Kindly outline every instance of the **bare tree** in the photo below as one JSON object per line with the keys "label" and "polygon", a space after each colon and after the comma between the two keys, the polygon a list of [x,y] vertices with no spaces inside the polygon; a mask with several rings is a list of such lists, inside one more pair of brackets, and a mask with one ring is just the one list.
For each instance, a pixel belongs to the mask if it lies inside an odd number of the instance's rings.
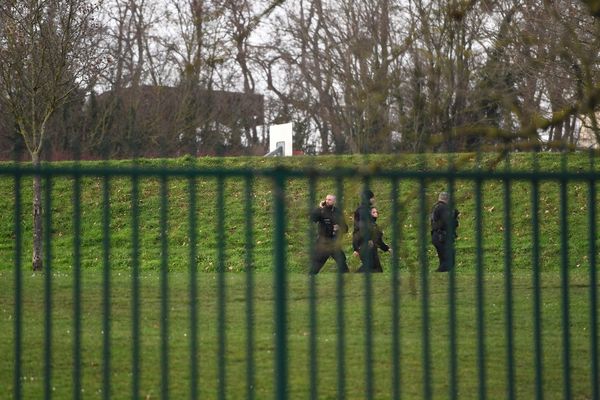
{"label": "bare tree", "polygon": [[[168,33],[163,37],[162,44],[169,54],[169,60],[174,66],[176,84],[180,91],[180,97],[175,118],[175,124],[181,147],[191,154],[195,154],[199,151],[209,151],[219,148],[223,145],[223,141],[212,121],[211,116],[214,112],[213,92],[219,75],[219,71],[226,59],[227,51],[224,28],[225,22],[223,5],[210,0],[171,0],[168,4],[169,10],[167,21],[169,25]],[[199,103],[199,90],[203,91],[203,105]]]}
{"label": "bare tree", "polygon": [[[256,28],[260,20],[253,9],[256,4],[246,0],[225,0],[224,5],[228,13],[227,23],[230,39],[234,46],[235,56],[234,56],[242,77],[243,85],[243,93],[248,94],[254,94],[256,86],[254,75],[249,64],[252,57],[252,49],[249,40],[253,32]],[[250,147],[258,144],[258,136],[256,126],[252,121],[241,121],[246,141]],[[233,135],[233,147],[241,147],[241,140],[240,135]]]}
{"label": "bare tree", "polygon": [[264,47],[269,56],[261,62],[265,74],[268,88],[286,105],[307,116],[318,129],[322,152],[327,153],[331,150],[330,141],[332,127],[335,117],[331,93],[331,88],[333,81],[333,76],[326,66],[325,34],[326,22],[321,0],[311,1],[302,0],[296,5],[287,5],[285,14],[277,16],[274,20],[272,38]]}
{"label": "bare tree", "polygon": [[[398,21],[402,6],[388,0],[370,0],[357,3],[348,0],[328,1],[314,0],[288,4],[285,16],[279,16],[274,25],[269,60],[264,60],[268,87],[286,103],[300,110],[312,119],[312,124],[318,128],[322,150],[340,152],[377,152],[390,150],[392,130],[391,109],[392,90],[397,83],[397,69],[400,64],[400,57],[405,53],[404,34]],[[287,75],[280,87],[276,81],[276,73]]]}
{"label": "bare tree", "polygon": [[[163,18],[163,9],[157,0],[104,0],[102,11],[103,23],[106,30],[105,40],[101,44],[111,62],[110,67],[103,72],[100,89],[107,89],[108,95],[103,97],[103,103],[95,125],[89,132],[90,140],[102,149],[106,157],[139,155],[141,143],[158,140],[156,136],[161,132],[156,120],[145,120],[141,125],[133,118],[142,106],[142,86],[147,84],[158,85],[163,79],[166,62],[156,36],[159,21]],[[128,108],[124,108],[126,102]]]}
{"label": "bare tree", "polygon": [[[44,146],[47,123],[57,108],[66,102],[75,91],[93,82],[101,64],[97,50],[98,27],[94,24],[94,15],[98,5],[88,0],[5,0],[0,5],[0,97],[12,114],[35,167],[40,167],[40,154]],[[42,204],[40,175],[35,175],[33,185],[33,270],[42,270]]]}

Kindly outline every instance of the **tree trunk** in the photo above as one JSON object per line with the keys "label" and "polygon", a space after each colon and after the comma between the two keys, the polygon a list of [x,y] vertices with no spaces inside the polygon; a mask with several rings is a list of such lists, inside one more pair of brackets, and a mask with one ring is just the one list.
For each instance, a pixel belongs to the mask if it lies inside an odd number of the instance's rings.
{"label": "tree trunk", "polygon": [[[34,271],[41,271],[43,266],[42,251],[42,235],[43,231],[42,224],[42,198],[41,175],[35,173],[33,180],[33,248],[32,263]],[[39,153],[33,153],[32,157],[33,167],[40,167],[40,162]]]}

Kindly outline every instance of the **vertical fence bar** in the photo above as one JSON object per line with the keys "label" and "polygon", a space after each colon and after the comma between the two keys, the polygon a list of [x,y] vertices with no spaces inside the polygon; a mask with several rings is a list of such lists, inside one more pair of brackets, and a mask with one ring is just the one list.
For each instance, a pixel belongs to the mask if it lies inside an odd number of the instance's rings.
{"label": "vertical fence bar", "polygon": [[[562,317],[563,361],[563,381],[564,396],[565,400],[571,399],[570,357],[569,300],[569,283],[568,260],[568,236],[567,215],[568,211],[567,194],[567,181],[564,177],[560,182],[560,213],[561,235],[561,283],[562,301],[561,299]],[[566,164],[562,172],[565,173]]]}
{"label": "vertical fence bar", "polygon": [[[345,307],[344,300],[344,283],[343,272],[341,266],[337,264],[336,283],[337,322],[338,331],[337,350],[338,365],[337,374],[337,398],[342,400],[346,398],[345,379],[345,326],[344,311]],[[337,177],[336,182],[337,204],[340,210],[344,211],[343,197],[344,195],[342,178]]]}
{"label": "vertical fence bar", "polygon": [[[511,182],[509,178],[505,178],[503,182],[504,190],[503,194],[504,208],[504,273],[505,295],[505,319],[506,321],[505,330],[507,346],[506,360],[507,386],[507,395],[508,399],[515,399],[514,374],[514,348],[513,315],[513,300],[512,277],[512,255],[511,232],[512,228],[511,223],[511,197],[510,193],[511,187]],[[509,169],[509,160],[507,159],[507,169]]]}
{"label": "vertical fence bar", "polygon": [[309,256],[309,271],[308,275],[309,293],[309,323],[310,327],[309,346],[309,364],[310,390],[310,398],[313,400],[318,400],[318,370],[317,347],[317,310],[316,303],[317,299],[316,280],[316,274],[310,273],[312,269],[312,263],[315,252],[314,225],[310,217],[311,211],[314,207],[316,200],[316,174],[310,174],[308,185],[309,190],[308,201],[308,229],[307,229]]}
{"label": "vertical fence bar", "polygon": [[255,377],[254,373],[255,369],[254,350],[254,285],[253,262],[253,200],[252,196],[253,188],[253,179],[252,175],[247,175],[245,181],[245,236],[245,260],[246,282],[246,315],[247,337],[246,358],[247,362],[246,377],[246,381],[247,391],[246,396],[247,400],[254,400],[255,396]]}
{"label": "vertical fence bar", "polygon": [[73,399],[77,400],[81,398],[81,175],[75,174],[73,184],[73,248],[73,343]]}
{"label": "vertical fence bar", "polygon": [[14,284],[15,288],[14,299],[14,315],[15,313],[14,323],[14,384],[13,391],[15,400],[21,399],[22,393],[21,377],[22,373],[21,359],[22,355],[22,270],[22,241],[21,218],[22,209],[21,206],[21,175],[18,169],[15,173],[14,186],[14,199],[15,203],[14,210],[14,225],[15,245]]}
{"label": "vertical fence bar", "polygon": [[486,373],[485,350],[485,292],[484,283],[483,240],[482,185],[482,181],[479,177],[475,183],[475,216],[476,276],[476,280],[477,332],[477,355],[478,377],[478,395],[480,400],[486,399]]}
{"label": "vertical fence bar", "polygon": [[132,302],[131,301],[132,312],[132,399],[140,399],[140,381],[139,377],[140,371],[140,306],[139,257],[139,175],[135,173],[132,177],[131,202],[132,212],[132,269],[131,280]]}
{"label": "vertical fence bar", "polygon": [[[450,214],[448,236],[445,246],[449,259],[450,268],[448,272],[448,312],[449,318],[448,322],[449,338],[449,385],[448,390],[450,399],[456,400],[458,395],[457,351],[456,328],[456,259],[455,255],[456,243],[456,227],[454,223],[455,219],[454,212],[456,208],[455,189],[455,180],[453,175],[448,180],[449,205]],[[455,174],[454,145],[452,138],[455,134],[455,130],[450,130],[450,139],[448,143],[448,151],[447,155],[448,161],[448,171]]]}
{"label": "vertical fence bar", "polygon": [[274,254],[275,269],[274,274],[275,302],[275,371],[275,399],[287,399],[288,372],[287,357],[287,309],[286,286],[286,259],[285,220],[286,216],[285,203],[285,173],[282,169],[275,170],[274,181],[274,200],[275,204],[274,213],[275,223]]}
{"label": "vertical fence bar", "polygon": [[[364,279],[365,283],[365,294],[364,298],[365,306],[365,374],[366,381],[365,394],[366,399],[372,399],[374,390],[373,385],[373,353],[372,349],[373,345],[372,333],[372,311],[373,305],[372,299],[373,295],[372,282],[372,273],[374,266],[374,257],[371,256],[371,252],[378,252],[377,244],[373,243],[373,248],[369,249],[367,244],[362,250],[363,266],[365,269]],[[360,224],[364,230],[363,234],[364,238],[366,244],[374,238],[370,237],[369,222],[371,217],[369,199],[363,194],[361,200],[362,205],[367,206],[361,208],[362,215],[360,215]],[[370,182],[366,177],[363,182],[363,193],[369,188]]]}
{"label": "vertical fence bar", "polygon": [[[588,200],[589,218],[589,243],[590,241],[589,251],[590,307],[590,365],[591,391],[593,400],[600,400],[600,377],[598,369],[599,360],[598,359],[598,319],[597,315],[598,311],[597,288],[597,254],[596,256],[597,247],[596,243],[597,237],[596,214],[597,216],[596,203],[596,181],[592,178],[589,182]],[[593,173],[595,169],[594,160],[595,152],[591,149],[590,154],[590,169]]]}
{"label": "vertical fence bar", "polygon": [[391,242],[392,254],[391,266],[392,270],[391,288],[392,298],[392,368],[391,372],[392,392],[392,398],[399,400],[401,399],[401,364],[400,366],[401,348],[400,344],[401,336],[399,315],[400,305],[399,289],[401,282],[400,283],[399,262],[399,212],[398,197],[399,193],[398,182],[398,178],[392,179],[391,200],[392,209],[391,218],[392,238]]}
{"label": "vertical fence bar", "polygon": [[190,239],[189,260],[189,275],[190,283],[189,287],[190,307],[189,311],[190,325],[190,400],[198,400],[198,343],[197,326],[198,322],[197,299],[197,238],[197,215],[196,211],[197,203],[197,194],[196,177],[192,175],[188,180],[189,202],[189,235]]}
{"label": "vertical fence bar", "polygon": [[44,240],[45,260],[44,264],[45,276],[45,369],[45,394],[44,398],[49,400],[52,396],[52,303],[52,247],[51,243],[52,215],[52,205],[51,192],[52,180],[50,174],[45,178],[44,195],[44,218],[45,222],[44,227]]}
{"label": "vertical fence bar", "polygon": [[224,250],[225,244],[224,221],[225,217],[224,206],[225,208],[224,197],[224,177],[219,175],[217,181],[217,258],[217,311],[218,315],[217,319],[218,355],[218,398],[221,400],[226,400],[226,316],[225,273],[225,254]]}
{"label": "vertical fence bar", "polygon": [[[367,176],[363,180],[363,187],[361,193],[360,206],[358,210],[359,215],[358,216],[360,222],[355,229],[359,228],[359,232],[363,237],[361,241],[364,243],[368,243],[372,239],[370,236],[371,232],[368,228],[369,224],[368,222],[371,217],[370,212],[371,204],[367,194],[367,191],[369,187],[369,180]],[[374,259],[371,257],[368,245],[363,245],[359,250],[362,263],[362,267],[367,274],[369,274],[374,266]],[[369,292],[371,285],[371,280],[370,276],[365,278],[365,290]],[[365,308],[368,323],[370,324],[369,316],[370,312]],[[365,306],[369,306],[368,301],[366,295],[365,300]],[[371,371],[367,369],[367,377],[370,376]],[[367,351],[367,358],[371,357],[368,349]]]}
{"label": "vertical fence bar", "polygon": [[[456,332],[456,276],[455,253],[456,239],[455,241],[456,228],[454,224],[454,215],[452,214],[449,225],[448,239],[446,243],[450,266],[448,282],[449,318],[449,399],[456,400],[458,395],[457,349]],[[454,213],[456,201],[454,197],[455,193],[455,182],[453,177],[449,181],[449,207],[450,213]]]}
{"label": "vertical fence bar", "polygon": [[427,222],[426,218],[429,213],[426,203],[426,195],[425,180],[423,176],[419,180],[419,200],[420,204],[419,221],[420,254],[421,274],[421,308],[422,330],[422,357],[423,379],[423,398],[427,400],[432,398],[430,362],[430,350],[429,319],[429,294],[427,248],[428,240],[426,229]]}
{"label": "vertical fence bar", "polygon": [[[539,181],[535,178],[532,182],[532,237],[532,264],[533,298],[533,316],[534,330],[533,334],[534,346],[535,385],[535,399],[540,400],[543,398],[543,373],[542,332],[541,315],[542,311],[541,304],[541,288],[540,275],[541,269],[539,253],[540,240],[539,217]],[[538,170],[537,157],[535,162],[534,171]]]}
{"label": "vertical fence bar", "polygon": [[161,260],[160,290],[161,296],[161,322],[160,326],[161,346],[161,393],[162,399],[168,399],[169,395],[169,313],[168,304],[169,300],[168,291],[169,286],[168,281],[168,201],[168,183],[166,174],[162,174],[160,181],[160,220]]}
{"label": "vertical fence bar", "polygon": [[102,320],[103,332],[103,396],[103,400],[109,400],[111,396],[110,372],[111,368],[111,360],[110,337],[111,326],[110,322],[111,306],[111,301],[110,244],[110,177],[107,175],[103,177],[103,186],[102,227],[103,231],[102,235],[103,247],[103,316]]}

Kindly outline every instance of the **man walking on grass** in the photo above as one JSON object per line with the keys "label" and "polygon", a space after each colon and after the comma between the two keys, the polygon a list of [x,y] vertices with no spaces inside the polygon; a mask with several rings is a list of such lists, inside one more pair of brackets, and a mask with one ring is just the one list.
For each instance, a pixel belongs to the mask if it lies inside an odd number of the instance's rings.
{"label": "man walking on grass", "polygon": [[335,206],[336,202],[336,197],[329,193],[320,204],[320,206],[311,212],[311,221],[317,224],[318,231],[315,249],[315,252],[312,256],[311,274],[317,274],[321,269],[327,260],[331,257],[335,260],[338,267],[344,273],[349,271],[345,255],[341,247],[341,239],[343,235],[348,229],[341,211]]}
{"label": "man walking on grass", "polygon": [[459,211],[455,209],[451,210],[448,204],[450,195],[446,192],[441,192],[438,196],[438,201],[434,206],[430,217],[431,225],[431,231],[432,243],[436,249],[439,261],[439,266],[436,272],[447,272],[454,266],[455,254],[454,243],[457,236],[457,232]]}

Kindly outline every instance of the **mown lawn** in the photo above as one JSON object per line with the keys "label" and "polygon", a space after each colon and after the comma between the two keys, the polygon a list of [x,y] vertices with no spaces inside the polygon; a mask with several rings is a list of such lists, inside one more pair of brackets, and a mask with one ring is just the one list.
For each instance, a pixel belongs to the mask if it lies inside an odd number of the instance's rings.
{"label": "mown lawn", "polygon": [[[327,271],[316,278],[316,338],[318,353],[316,360],[310,362],[309,341],[311,337],[310,310],[310,280],[305,274],[293,273],[288,275],[287,339],[290,398],[308,398],[310,391],[309,368],[316,367],[318,372],[318,399],[338,398],[339,339],[343,331],[344,385],[347,399],[364,398],[366,387],[366,277],[359,274],[344,274],[340,286],[337,274]],[[219,390],[219,299],[224,300],[224,362],[226,398],[247,398],[247,341],[249,328],[253,331],[254,394],[257,399],[274,397],[275,356],[273,275],[267,272],[253,273],[253,296],[247,297],[247,275],[242,273],[224,273],[224,286],[219,286],[219,274],[202,272],[197,276],[198,331],[198,394],[200,398],[216,398]],[[403,398],[422,398],[424,388],[423,327],[423,295],[420,277],[400,272],[400,282],[393,284],[391,272],[372,276],[370,289],[373,294],[370,313],[374,399],[392,398],[394,312],[397,313],[399,350],[398,384]],[[170,398],[190,398],[190,276],[183,272],[170,272],[168,276],[168,372]],[[478,398],[479,384],[476,273],[461,272],[455,275],[455,313],[458,395],[461,400]],[[22,283],[23,334],[22,343],[22,397],[29,399],[42,398],[44,377],[44,274],[24,273]],[[505,398],[507,392],[505,283],[503,273],[484,273],[485,391],[489,399]],[[140,397],[159,398],[161,393],[161,274],[145,271],[140,277]],[[54,398],[72,398],[73,384],[73,276],[59,272],[52,275],[52,389]],[[82,389],[85,398],[102,398],[103,280],[101,271],[85,270],[82,282]],[[591,397],[589,274],[582,269],[570,273],[569,303],[570,372],[572,399],[586,399]],[[111,398],[131,398],[132,315],[131,277],[122,271],[111,274]],[[449,285],[450,275],[427,274],[430,379],[433,398],[449,398]],[[560,277],[555,273],[542,273],[541,307],[543,362],[543,391],[547,399],[562,398],[564,381]],[[518,398],[533,398],[535,387],[533,324],[533,290],[530,272],[516,271],[512,279],[514,341],[515,389]],[[14,282],[12,273],[0,272],[0,355],[0,390],[3,398],[12,398],[14,357]],[[248,301],[253,306],[253,324],[249,327],[246,319]],[[343,326],[338,324],[339,300],[343,298]],[[399,297],[400,307],[392,307],[395,291]]]}
{"label": "mown lawn", "polygon": [[[572,173],[598,171],[599,164],[584,154],[520,154],[510,156],[510,165],[495,154],[301,157],[274,160],[259,158],[140,160],[137,167],[166,168],[194,167],[200,170],[270,168],[278,165],[291,169],[315,168],[324,174],[313,181],[300,175],[285,180],[288,368],[290,398],[308,398],[311,390],[310,370],[318,372],[317,398],[339,398],[341,389],[349,399],[365,397],[371,375],[373,399],[392,398],[395,386],[404,399],[421,398],[429,388],[434,398],[450,398],[451,382],[449,354],[456,353],[457,396],[461,399],[478,398],[481,389],[490,399],[507,398],[507,266],[511,270],[514,382],[517,398],[535,398],[534,295],[533,270],[541,273],[542,370],[544,398],[565,398],[563,300],[568,298],[569,378],[572,399],[586,399],[592,396],[591,360],[600,355],[590,352],[591,311],[590,294],[597,283],[590,280],[591,258],[600,246],[589,230],[600,222],[591,212],[600,199],[594,180],[541,180],[536,203],[531,181],[470,180],[442,181],[425,178],[393,180],[377,176],[378,170],[433,171],[448,168],[451,161],[458,170],[568,171]],[[138,180],[139,202],[134,203],[132,177],[113,175],[107,185],[99,175],[84,174],[78,199],[74,177],[61,175],[51,177],[51,236],[52,301],[52,389],[54,398],[73,398],[74,271],[80,266],[82,275],[82,389],[86,398],[102,397],[103,336],[103,271],[105,258],[111,275],[111,398],[132,398],[132,268],[140,270],[140,398],[159,398],[166,388],[171,398],[190,398],[190,265],[197,265],[198,397],[215,399],[224,384],[226,399],[247,398],[247,367],[251,364],[255,399],[275,397],[274,252],[274,188],[272,179],[258,174],[250,183],[241,176],[168,177],[164,188],[158,175],[143,176]],[[45,273],[31,273],[31,176],[22,176],[19,193],[5,162],[0,168],[0,399],[14,394],[14,267],[18,259],[22,267],[22,386],[24,399],[41,399],[44,385]],[[316,325],[311,325],[311,284],[306,274],[314,228],[307,219],[308,212],[328,193],[336,193],[349,225],[365,179],[372,172],[370,186],[376,194],[381,226],[398,259],[400,282],[392,282],[390,254],[381,255],[385,273],[373,276],[369,287],[361,274],[347,274],[339,280],[329,264],[316,279]],[[436,257],[428,239],[428,214],[438,192],[452,187],[461,213],[455,282],[447,275],[421,272],[435,270]],[[161,278],[168,276],[168,387],[161,386]],[[336,167],[357,168],[357,175],[340,179],[324,176]],[[485,352],[484,387],[480,387],[479,336],[481,326]],[[311,361],[309,343],[314,336],[318,347],[317,357]],[[131,161],[110,161],[110,168],[131,167]],[[245,270],[250,264],[254,282],[249,293]],[[346,254],[350,256],[351,232],[342,237]],[[539,241],[535,247],[533,222],[537,210]],[[247,324],[247,305],[253,306],[251,332]],[[248,337],[253,337],[251,358],[246,352]],[[349,256],[351,270],[358,268],[358,260]],[[83,168],[99,168],[100,163],[82,163]],[[366,357],[372,357],[372,376],[366,366]],[[561,282],[562,271],[568,271],[568,285]],[[482,292],[478,292],[477,278],[482,277]],[[399,295],[400,307],[394,307],[395,294]],[[394,342],[399,342],[399,351],[394,355]],[[14,213],[19,198],[21,213]],[[536,248],[539,262],[533,266]],[[78,200],[80,213],[72,205]],[[17,256],[17,239],[22,246]],[[483,312],[483,325],[477,318]]]}
{"label": "mown lawn", "polygon": [[[51,229],[53,270],[70,272],[74,266],[73,249],[76,237],[80,246],[80,262],[83,268],[96,268],[102,262],[104,227],[108,226],[111,268],[127,272],[132,266],[133,211],[137,208],[139,267],[145,271],[157,271],[162,261],[161,208],[164,203],[167,208],[165,224],[169,269],[182,271],[188,265],[192,240],[196,246],[195,261],[202,272],[215,272],[219,266],[219,251],[223,252],[226,271],[244,271],[246,262],[245,249],[251,248],[253,269],[269,272],[273,266],[274,198],[273,179],[259,175],[248,184],[244,177],[232,175],[219,179],[213,176],[198,176],[193,181],[183,176],[169,176],[164,189],[158,176],[141,176],[138,182],[138,202],[134,205],[132,177],[112,176],[106,187],[103,178],[91,174],[82,177],[79,200],[75,198],[75,180],[66,174],[51,178]],[[419,231],[422,221],[428,236],[429,213],[439,191],[450,189],[450,182],[439,180],[399,179],[394,195],[393,180],[376,176],[379,171],[439,171],[451,165],[449,155],[401,155],[294,157],[274,160],[257,157],[156,160],[139,160],[139,168],[179,168],[192,166],[200,170],[263,169],[280,165],[290,169],[314,168],[326,175],[338,167],[357,168],[357,175],[337,180],[325,175],[315,178],[314,187],[306,176],[298,175],[285,180],[287,267],[292,272],[306,272],[308,267],[309,237],[314,237],[314,228],[308,221],[308,213],[328,193],[337,194],[339,203],[350,226],[353,212],[358,204],[364,181],[360,174],[374,174],[369,183],[376,195],[380,216],[378,223],[385,233],[384,238],[398,247],[403,267],[418,268],[422,243]],[[499,272],[504,268],[505,213],[509,209],[512,257],[513,264],[520,268],[531,268],[534,202],[532,181],[514,180],[507,186],[500,180],[484,180],[478,188],[475,182],[463,179],[454,181],[455,202],[461,213],[458,246],[462,253],[457,268],[471,270],[476,263],[477,237],[481,236],[485,252],[484,269]],[[27,268],[31,258],[31,176],[23,176],[20,182],[21,213],[15,216],[15,179],[1,170],[11,163],[0,163],[0,269],[11,269],[15,258],[15,224],[20,224],[23,266]],[[566,199],[568,262],[573,268],[589,266],[590,243],[589,232],[591,223],[598,224],[600,213],[596,212],[596,221],[590,221],[590,181],[572,180],[565,183]],[[539,184],[537,207],[539,235],[540,269],[557,271],[561,263],[561,181],[543,179]],[[576,153],[564,158],[559,154],[539,154],[536,159],[532,154],[520,153],[510,156],[510,169],[516,171],[568,171],[572,173],[598,171],[600,162],[591,163],[587,154]],[[496,155],[457,154],[452,160],[457,170],[503,171],[507,164]],[[80,232],[75,234],[75,200],[80,203]],[[108,164],[111,168],[130,167],[132,162],[113,161]],[[351,231],[341,238],[347,252],[351,247]],[[80,168],[102,168],[104,164],[85,161]],[[394,223],[398,227],[396,241],[391,240]],[[219,236],[219,216],[222,209],[222,236]],[[477,215],[481,217],[482,231],[477,231]],[[592,204],[600,203],[597,187]],[[481,210],[476,208],[478,192],[481,196]],[[194,232],[189,231],[192,217],[196,223]],[[252,229],[249,233],[246,228],[249,215]],[[397,215],[393,214],[393,201],[397,203]],[[163,189],[166,194],[166,203],[160,199]],[[223,193],[221,203],[218,192],[221,184]],[[72,164],[54,163],[59,168]],[[511,203],[505,204],[505,190]],[[196,201],[192,209],[192,192]],[[421,205],[421,189],[425,203]]]}

